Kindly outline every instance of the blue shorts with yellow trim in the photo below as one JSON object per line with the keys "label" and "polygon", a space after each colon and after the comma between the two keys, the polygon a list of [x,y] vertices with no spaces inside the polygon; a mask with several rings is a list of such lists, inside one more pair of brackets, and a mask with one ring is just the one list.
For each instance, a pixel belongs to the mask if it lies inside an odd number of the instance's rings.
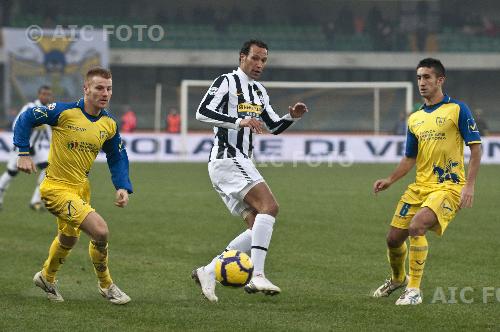
{"label": "blue shorts with yellow trim", "polygon": [[462,186],[457,185],[451,186],[444,186],[440,185],[434,186],[420,186],[412,183],[402,196],[396,208],[391,224],[391,226],[402,229],[408,229],[412,219],[418,211],[424,207],[430,208],[436,215],[439,223],[431,229],[440,236],[442,235],[459,210]]}
{"label": "blue shorts with yellow trim", "polygon": [[80,225],[90,212],[96,211],[90,205],[90,185],[88,181],[81,185],[77,186],[72,186],[58,182],[45,178],[40,187],[41,197],[48,211],[49,211],[57,217],[58,231],[64,235],[71,237],[80,237]]}

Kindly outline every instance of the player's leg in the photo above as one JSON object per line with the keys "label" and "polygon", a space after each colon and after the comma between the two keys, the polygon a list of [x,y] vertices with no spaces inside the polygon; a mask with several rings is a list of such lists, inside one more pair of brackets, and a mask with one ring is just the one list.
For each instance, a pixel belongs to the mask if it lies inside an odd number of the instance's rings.
{"label": "player's leg", "polygon": [[9,159],[7,163],[7,168],[5,172],[0,176],[0,209],[2,207],[6,191],[9,185],[18,172],[17,167],[17,151],[14,149],[9,155]]}
{"label": "player's leg", "polygon": [[38,163],[37,166],[40,171],[37,180],[37,184],[34,190],[30,203],[30,207],[34,210],[39,211],[43,208],[43,204],[41,198],[40,189],[40,185],[44,179],[45,177],[46,172],[45,170],[48,165],[47,161],[42,163]]}
{"label": "player's leg", "polygon": [[377,288],[373,294],[374,297],[384,297],[388,296],[396,290],[406,286],[408,282],[408,278],[406,275],[405,263],[406,265],[407,249],[406,240],[408,237],[408,230],[411,220],[418,210],[420,206],[407,203],[402,198],[399,202],[395,210],[389,231],[386,238],[387,246],[387,255],[391,270],[391,277],[385,281],[382,285]]}
{"label": "player's leg", "polygon": [[80,225],[80,229],[90,236],[91,240],[89,243],[89,255],[93,264],[96,275],[99,281],[98,289],[101,295],[114,304],[125,304],[131,301],[129,296],[121,290],[114,284],[109,271],[108,264],[108,240],[109,232],[107,224],[101,216],[96,212],[94,211],[89,213]]}
{"label": "player's leg", "polygon": [[438,224],[438,219],[434,211],[427,207],[423,207],[413,218],[410,224],[409,231],[410,244],[409,261],[409,272],[410,276],[406,291],[401,296],[396,302],[397,305],[401,305],[418,304],[422,302],[420,287],[427,256],[428,252],[428,243],[425,235],[428,230],[434,227]]}
{"label": "player's leg", "polygon": [[252,278],[248,285],[245,286],[245,290],[250,293],[257,292],[262,292],[271,295],[279,294],[281,292],[280,288],[272,284],[269,280],[265,278],[264,271],[265,261],[272,235],[275,218],[279,211],[279,207],[275,198],[270,189],[265,182],[260,182],[249,190],[243,201],[257,211],[252,229],[251,258],[254,265],[254,270]]}

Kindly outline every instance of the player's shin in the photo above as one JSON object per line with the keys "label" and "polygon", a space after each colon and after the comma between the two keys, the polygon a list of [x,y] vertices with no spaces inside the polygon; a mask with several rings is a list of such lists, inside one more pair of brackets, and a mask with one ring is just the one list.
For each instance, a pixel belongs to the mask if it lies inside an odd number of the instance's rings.
{"label": "player's shin", "polygon": [[264,275],[264,270],[265,260],[272,235],[275,219],[273,216],[265,214],[257,214],[252,230],[251,251],[251,258],[254,265],[254,270],[253,275]]}
{"label": "player's shin", "polygon": [[45,170],[41,170],[39,176],[37,180],[37,185],[33,193],[30,204],[33,205],[41,202],[40,187],[41,182],[42,182],[45,177]]}
{"label": "player's shin", "polygon": [[422,277],[428,251],[428,243],[425,236],[410,236],[409,262],[409,270],[410,280],[407,288],[420,288],[420,285]]}
{"label": "player's shin", "polygon": [[[224,251],[235,250],[244,252],[248,254],[250,253],[252,236],[252,231],[249,229],[247,229],[231,241],[228,245]],[[215,277],[215,266],[219,256],[218,254],[209,264],[205,266],[205,270]]]}
{"label": "player's shin", "polygon": [[395,248],[388,247],[387,252],[388,259],[392,270],[392,275],[391,279],[395,282],[400,283],[404,281],[406,276],[405,264],[407,255],[407,245],[404,241],[401,247]]}
{"label": "player's shin", "polygon": [[65,261],[66,258],[69,254],[72,248],[63,246],[60,242],[58,236],[56,236],[51,245],[49,249],[49,255],[43,266],[42,273],[48,282],[54,283],[56,274],[57,272]]}
{"label": "player's shin", "polygon": [[94,270],[99,280],[100,287],[106,289],[110,287],[113,282],[110,275],[108,267],[108,245],[107,241],[96,241],[92,240],[89,244],[89,254],[94,267]]}

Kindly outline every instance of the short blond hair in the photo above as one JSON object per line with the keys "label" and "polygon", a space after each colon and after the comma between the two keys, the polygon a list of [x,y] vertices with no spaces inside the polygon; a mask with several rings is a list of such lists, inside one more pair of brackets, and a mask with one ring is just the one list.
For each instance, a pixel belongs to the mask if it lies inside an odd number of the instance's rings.
{"label": "short blond hair", "polygon": [[112,77],[111,71],[107,69],[100,67],[96,67],[91,69],[86,73],[85,77],[85,81],[90,81],[94,76],[98,76],[107,79],[111,79]]}

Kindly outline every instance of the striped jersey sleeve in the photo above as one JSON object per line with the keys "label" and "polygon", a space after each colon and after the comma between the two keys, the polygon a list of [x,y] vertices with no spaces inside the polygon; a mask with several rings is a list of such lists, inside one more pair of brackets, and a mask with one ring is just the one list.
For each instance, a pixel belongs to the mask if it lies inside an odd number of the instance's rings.
{"label": "striped jersey sleeve", "polygon": [[218,127],[238,130],[241,119],[229,115],[227,110],[229,99],[229,83],[226,75],[221,75],[212,84],[206,93],[197,110],[196,119],[202,122],[208,123]]}
{"label": "striped jersey sleeve", "polygon": [[264,103],[264,109],[261,115],[261,117],[266,126],[272,134],[277,135],[281,133],[291,126],[297,119],[292,118],[290,114],[288,113],[281,117],[278,116],[270,104],[270,99],[265,88],[259,83],[255,83],[258,87],[257,94],[263,99]]}

